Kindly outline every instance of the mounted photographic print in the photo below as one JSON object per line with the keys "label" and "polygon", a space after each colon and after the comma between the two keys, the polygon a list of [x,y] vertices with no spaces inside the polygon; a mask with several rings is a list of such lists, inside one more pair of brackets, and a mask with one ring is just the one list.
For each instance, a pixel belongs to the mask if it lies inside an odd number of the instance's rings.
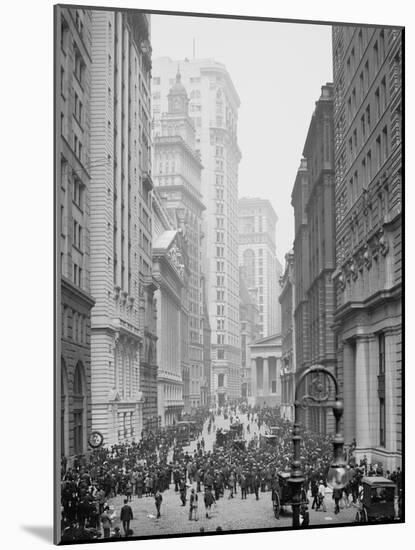
{"label": "mounted photographic print", "polygon": [[55,155],[56,345],[55,394],[55,544],[293,529],[404,522],[402,297],[403,259],[403,28],[380,26],[61,5],[55,6]]}

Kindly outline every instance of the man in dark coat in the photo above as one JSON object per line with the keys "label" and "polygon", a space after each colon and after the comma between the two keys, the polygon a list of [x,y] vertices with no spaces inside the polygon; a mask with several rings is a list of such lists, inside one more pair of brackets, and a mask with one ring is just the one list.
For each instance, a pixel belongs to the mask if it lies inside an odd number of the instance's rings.
{"label": "man in dark coat", "polygon": [[133,518],[133,514],[132,509],[130,505],[128,505],[128,500],[124,498],[124,506],[121,508],[120,519],[122,522],[124,533],[127,537],[130,529],[130,522]]}
{"label": "man in dark coat", "polygon": [[157,491],[155,495],[155,504],[157,512],[157,518],[160,518],[161,516],[160,510],[162,501],[163,500],[160,491]]}

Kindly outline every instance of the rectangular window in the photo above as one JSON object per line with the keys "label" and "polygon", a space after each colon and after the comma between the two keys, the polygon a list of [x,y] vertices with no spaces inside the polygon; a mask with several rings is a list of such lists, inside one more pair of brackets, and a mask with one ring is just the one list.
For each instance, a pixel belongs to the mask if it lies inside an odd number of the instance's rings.
{"label": "rectangular window", "polygon": [[378,171],[382,163],[382,159],[381,157],[382,153],[381,148],[381,139],[379,135],[376,140],[376,166]]}
{"label": "rectangular window", "polygon": [[378,87],[375,92],[375,104],[376,120],[379,120],[380,116],[380,92]]}
{"label": "rectangular window", "polygon": [[74,73],[80,85],[84,84],[83,83],[83,77],[85,65],[81,55],[77,48],[75,48],[75,62]]}
{"label": "rectangular window", "polygon": [[379,49],[380,63],[382,63],[384,59],[385,55],[385,45],[384,30],[381,30],[379,34]]}
{"label": "rectangular window", "polygon": [[369,89],[370,83],[370,78],[369,65],[369,61],[366,61],[365,66],[365,79],[364,77],[365,83],[365,94],[368,89]]}
{"label": "rectangular window", "polygon": [[379,67],[379,55],[378,42],[376,41],[374,45],[373,50],[374,55],[373,56],[375,65],[374,69],[375,73],[378,69]]}
{"label": "rectangular window", "polygon": [[63,67],[61,67],[60,80],[60,87],[61,95],[65,100],[64,88],[65,90],[65,71]]}
{"label": "rectangular window", "polygon": [[385,112],[387,103],[387,97],[386,82],[386,78],[384,77],[381,82],[381,111],[382,113]]}
{"label": "rectangular window", "polygon": [[366,139],[366,129],[365,120],[365,116],[364,114],[361,118],[361,128],[362,142],[364,143]]}
{"label": "rectangular window", "polygon": [[366,120],[368,132],[370,132],[370,127],[371,123],[370,116],[370,103],[366,108]]}
{"label": "rectangular window", "polygon": [[367,155],[367,179],[368,185],[370,184],[372,176],[372,160],[371,151],[369,151]]}
{"label": "rectangular window", "polygon": [[382,448],[386,446],[386,418],[385,395],[386,391],[385,384],[385,368],[386,364],[385,359],[385,336],[383,332],[378,335],[378,347],[379,351],[378,366],[378,384],[379,406],[379,444]]}
{"label": "rectangular window", "polygon": [[387,161],[389,149],[388,146],[388,133],[387,126],[385,126],[382,131],[382,159],[383,163]]}

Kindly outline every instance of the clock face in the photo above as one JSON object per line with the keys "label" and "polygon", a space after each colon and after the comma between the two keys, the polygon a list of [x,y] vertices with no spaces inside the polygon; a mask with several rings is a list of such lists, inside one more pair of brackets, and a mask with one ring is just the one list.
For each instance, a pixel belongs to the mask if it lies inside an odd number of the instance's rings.
{"label": "clock face", "polygon": [[90,434],[89,439],[89,445],[93,448],[97,448],[101,446],[102,446],[104,440],[103,435],[99,432],[95,431]]}

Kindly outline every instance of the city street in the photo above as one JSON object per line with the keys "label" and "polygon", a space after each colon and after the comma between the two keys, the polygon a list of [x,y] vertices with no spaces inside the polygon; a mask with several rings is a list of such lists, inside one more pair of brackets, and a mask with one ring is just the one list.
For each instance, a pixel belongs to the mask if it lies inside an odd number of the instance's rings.
{"label": "city street", "polygon": [[[134,536],[151,536],[162,534],[200,532],[201,528],[205,531],[215,531],[219,525],[224,531],[231,530],[290,527],[292,524],[291,508],[286,508],[285,513],[281,515],[279,520],[275,519],[272,506],[270,491],[261,493],[257,502],[254,494],[248,494],[247,500],[241,500],[241,495],[238,486],[238,492],[234,498],[228,499],[228,491],[225,491],[225,496],[212,506],[211,517],[206,519],[203,498],[203,491],[199,494],[198,521],[189,521],[188,517],[189,511],[188,500],[185,508],[181,505],[179,493],[174,491],[174,484],[171,484],[170,489],[163,493],[163,501],[161,509],[161,518],[156,519],[156,511],[153,497],[133,498],[131,505],[134,517],[130,525],[134,532]],[[353,505],[347,509],[342,509],[339,515],[334,515],[334,502],[328,489],[326,497],[327,512],[316,512],[311,509],[311,499],[309,508],[311,525],[319,524],[348,523],[353,522],[356,514],[356,509]],[[117,516],[113,523],[113,527],[120,526],[119,513],[123,503],[124,496],[118,496],[109,502],[116,510]],[[215,438],[214,430],[208,435],[205,423],[203,434],[207,450],[211,450]],[[216,418],[216,428],[229,428],[229,421],[220,416]],[[259,431],[255,423],[251,427],[251,434],[245,432],[245,437],[248,441]],[[196,446],[196,440],[190,446],[184,449],[192,453]],[[246,425],[246,415],[240,414],[240,420]],[[261,425],[261,434],[266,431]],[[191,494],[189,487],[187,497]],[[192,485],[196,490],[196,483]]]}

